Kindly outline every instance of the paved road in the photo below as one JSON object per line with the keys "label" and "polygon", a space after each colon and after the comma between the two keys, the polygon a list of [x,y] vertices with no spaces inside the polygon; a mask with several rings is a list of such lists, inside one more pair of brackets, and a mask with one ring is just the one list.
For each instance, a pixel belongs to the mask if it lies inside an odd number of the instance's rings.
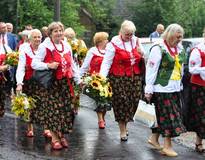
{"label": "paved road", "polygon": [[42,135],[42,131],[39,127],[35,127],[35,138],[26,138],[24,135],[26,125],[16,117],[9,113],[8,112],[4,118],[0,120],[0,124],[4,130],[0,130],[0,160],[69,160],[137,160],[167,160],[171,159],[178,160],[205,160],[205,155],[200,155],[196,153],[191,149],[174,142],[174,147],[179,154],[178,158],[171,158],[163,156],[158,152],[150,148],[150,146],[145,142],[150,133],[150,130],[138,122],[131,123],[128,127],[129,127],[129,138],[128,142],[120,142],[119,137],[119,131],[116,123],[113,118],[110,114],[106,116],[106,129],[102,130],[99,130],[97,124],[97,118],[95,112],[89,109],[85,108],[81,108],[79,113],[76,117],[75,122],[75,126],[74,130],[72,134],[68,135],[69,143],[69,148],[61,151],[52,151],[49,141],[46,141]]}

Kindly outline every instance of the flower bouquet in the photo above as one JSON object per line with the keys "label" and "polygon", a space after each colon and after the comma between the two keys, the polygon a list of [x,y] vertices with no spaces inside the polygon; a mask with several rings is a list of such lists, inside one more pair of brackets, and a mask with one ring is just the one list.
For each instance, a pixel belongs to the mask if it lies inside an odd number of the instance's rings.
{"label": "flower bouquet", "polygon": [[108,79],[98,74],[93,74],[84,77],[83,81],[85,84],[85,88],[84,86],[83,93],[85,94],[96,101],[96,104],[99,105],[109,104],[109,102],[112,96],[112,89],[109,82],[108,83]]}
{"label": "flower bouquet", "polygon": [[30,110],[34,108],[35,108],[35,104],[36,100],[31,97],[26,96],[28,95],[21,93],[23,94],[18,94],[17,96],[13,97],[11,105],[12,109],[11,109],[14,114],[23,118],[23,120],[28,121],[30,120]]}
{"label": "flower bouquet", "polygon": [[18,64],[19,57],[19,53],[17,52],[9,52],[11,53],[7,53],[6,56],[5,64],[7,64],[11,66],[17,66]]}
{"label": "flower bouquet", "polygon": [[70,40],[68,41],[71,46],[74,58],[76,58],[79,63],[83,63],[81,62],[85,57],[86,55],[88,50],[86,46],[84,44],[83,46],[82,40],[78,39],[73,39],[75,40]]}

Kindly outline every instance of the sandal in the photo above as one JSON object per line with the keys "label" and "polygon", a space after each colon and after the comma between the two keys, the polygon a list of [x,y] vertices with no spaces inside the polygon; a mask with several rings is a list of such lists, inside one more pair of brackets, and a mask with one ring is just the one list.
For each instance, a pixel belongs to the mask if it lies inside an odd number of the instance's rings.
{"label": "sandal", "polygon": [[68,142],[65,138],[61,138],[61,143],[64,148],[68,148]]}
{"label": "sandal", "polygon": [[32,130],[28,130],[26,133],[26,136],[29,137],[34,137],[34,134]]}
{"label": "sandal", "polygon": [[162,150],[162,146],[161,148],[160,144],[156,143],[153,143],[151,139],[147,139],[149,140],[147,141],[154,149],[158,150]]}
{"label": "sandal", "polygon": [[57,150],[59,150],[63,148],[63,147],[60,142],[56,140],[57,141],[55,141],[51,143],[52,149]]}
{"label": "sandal", "polygon": [[45,130],[43,134],[45,138],[52,138],[52,135],[50,131],[48,130],[46,130],[46,132]]}
{"label": "sandal", "polygon": [[[205,149],[204,149],[202,144],[195,144],[195,151],[199,153],[204,153],[205,151]],[[201,146],[201,147],[200,148],[200,146]]]}

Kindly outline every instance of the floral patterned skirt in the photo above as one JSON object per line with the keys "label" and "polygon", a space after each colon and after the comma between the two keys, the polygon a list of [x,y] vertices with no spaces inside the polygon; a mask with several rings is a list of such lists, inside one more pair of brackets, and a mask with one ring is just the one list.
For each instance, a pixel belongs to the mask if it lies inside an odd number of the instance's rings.
{"label": "floral patterned skirt", "polygon": [[4,117],[3,116],[5,112],[5,108],[4,108],[6,96],[5,85],[5,81],[1,80],[0,81],[0,117]]}
{"label": "floral patterned skirt", "polygon": [[122,121],[126,122],[133,121],[133,118],[137,109],[138,103],[142,95],[142,75],[135,75],[132,77],[123,76],[118,76],[110,75],[109,77],[113,93],[112,100],[112,105],[115,117],[115,119],[117,122]]}
{"label": "floral patterned skirt", "polygon": [[192,95],[192,99],[191,106],[190,104],[188,115],[189,113],[189,127],[188,125],[189,130],[196,132],[199,137],[203,139],[205,139],[205,87],[192,84],[192,92],[191,97]]}
{"label": "floral patterned skirt", "polygon": [[59,80],[54,80],[53,84],[52,85],[49,89],[45,89],[44,87],[38,85],[38,91],[37,89],[38,97],[38,103],[36,108],[35,109],[35,114],[33,114],[33,118],[32,121],[36,121],[41,123],[40,124],[45,128],[43,129],[48,129],[52,131],[57,132],[67,133],[71,131],[72,131],[73,124],[74,118],[74,113],[72,108],[71,107],[71,100],[70,89],[67,83],[67,79],[63,79]]}
{"label": "floral patterned skirt", "polygon": [[[40,106],[41,102],[39,97],[38,94],[40,88],[39,87],[36,81],[35,81],[31,79],[29,80],[24,80],[24,83],[22,92],[26,94],[28,96],[33,98],[34,100],[35,98],[36,103],[36,107],[37,105],[40,109]],[[34,123],[34,122],[39,124],[40,123],[39,121],[40,119],[34,114],[38,114],[37,113],[35,113],[39,111],[34,109],[36,108],[34,108],[30,110],[30,122],[33,123]],[[35,118],[36,117],[38,118]]]}
{"label": "floral patterned skirt", "polygon": [[105,104],[97,104],[97,106],[95,110],[93,111],[100,112],[104,112],[112,110],[111,109],[111,104],[109,103]]}
{"label": "floral patterned skirt", "polygon": [[156,112],[158,125],[157,132],[161,134],[162,134],[163,137],[174,137],[178,136],[182,133],[186,131],[185,126],[183,125],[181,113],[181,105],[179,93],[175,92],[176,93],[154,93],[153,101],[155,104],[156,108]]}

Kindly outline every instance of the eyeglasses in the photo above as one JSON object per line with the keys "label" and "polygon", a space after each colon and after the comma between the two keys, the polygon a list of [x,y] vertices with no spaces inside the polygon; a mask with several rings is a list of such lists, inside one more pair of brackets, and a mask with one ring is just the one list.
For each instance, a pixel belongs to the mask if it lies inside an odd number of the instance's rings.
{"label": "eyeglasses", "polygon": [[133,33],[126,33],[123,35],[128,36],[130,36],[128,37],[133,36]]}

